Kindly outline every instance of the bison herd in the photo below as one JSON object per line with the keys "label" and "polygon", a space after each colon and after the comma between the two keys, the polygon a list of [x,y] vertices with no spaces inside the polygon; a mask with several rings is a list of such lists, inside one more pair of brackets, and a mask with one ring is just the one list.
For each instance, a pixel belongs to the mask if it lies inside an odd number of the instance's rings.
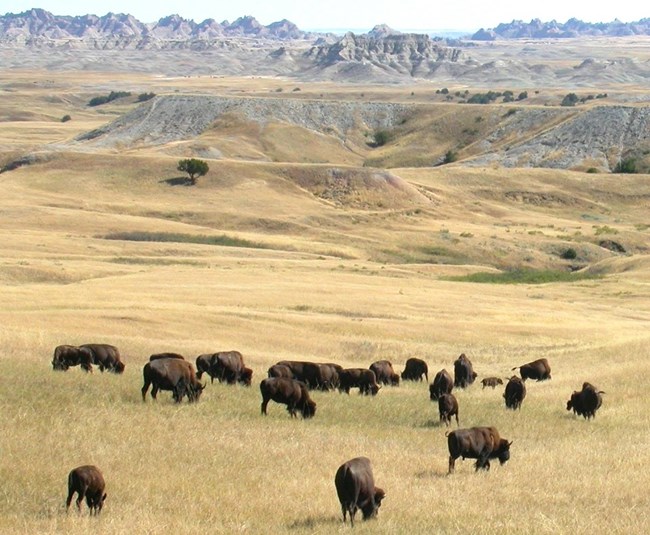
{"label": "bison herd", "polygon": [[[295,418],[299,412],[304,419],[315,417],[316,405],[310,395],[311,390],[332,391],[349,394],[351,388],[358,388],[360,394],[375,396],[384,385],[399,386],[401,380],[428,381],[428,365],[422,359],[408,358],[401,374],[397,374],[389,360],[374,361],[368,368],[344,368],[338,364],[281,360],[267,369],[267,377],[260,381],[261,413],[266,416],[269,400],[285,405],[290,417]],[[175,402],[180,403],[186,396],[190,403],[198,401],[206,385],[200,382],[203,374],[208,374],[212,383],[216,379],[222,384],[251,386],[253,370],[245,365],[240,351],[223,351],[199,355],[195,361],[196,368],[179,353],[153,353],[143,368],[143,386],[141,390],[143,402],[150,387],[153,400],[160,390],[170,391]],[[370,460],[365,457],[358,457],[341,464],[335,475],[335,485],[345,523],[348,513],[353,526],[356,510],[361,509],[364,519],[375,517],[386,493],[375,485]],[[449,455],[449,474],[454,473],[456,459],[475,459],[475,470],[490,470],[490,460],[497,458],[502,465],[509,460],[512,441],[502,438],[495,427],[474,427],[446,432]],[[429,387],[429,398],[437,403],[440,421],[449,427],[453,416],[459,426],[459,403],[453,393],[453,388],[462,389],[470,387],[478,377],[469,358],[463,353],[453,363],[454,377],[445,369],[438,371]],[[80,346],[62,345],[55,348],[52,364],[54,370],[66,371],[74,365],[90,373],[95,365],[104,370],[120,374],[126,369],[117,347],[107,344],[85,344]],[[99,514],[106,498],[104,477],[98,467],[87,465],[73,469],[68,476],[67,510],[75,493],[77,509],[85,498],[91,514]],[[511,369],[519,369],[520,377],[514,375],[507,380],[503,396],[507,409],[520,410],[526,395],[526,380],[542,381],[551,379],[551,369],[547,359],[543,358]],[[573,392],[567,404],[566,410],[590,420],[602,404],[603,391],[585,381],[581,390]],[[504,383],[500,377],[483,377],[482,385],[493,389]]]}

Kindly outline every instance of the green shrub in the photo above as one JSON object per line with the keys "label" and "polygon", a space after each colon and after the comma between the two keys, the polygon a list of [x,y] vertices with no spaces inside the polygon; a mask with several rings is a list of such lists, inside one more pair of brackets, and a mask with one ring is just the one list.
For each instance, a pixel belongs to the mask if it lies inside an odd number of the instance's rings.
{"label": "green shrub", "polygon": [[579,100],[578,96],[574,93],[568,93],[563,99],[561,103],[561,106],[575,106],[576,104]]}
{"label": "green shrub", "polygon": [[70,115],[68,114],[67,114],[63,116],[60,121],[63,123],[70,121],[72,119]]}
{"label": "green shrub", "polygon": [[637,173],[637,164],[634,158],[629,157],[623,159],[618,162],[614,169],[614,173],[626,173],[630,174]]}
{"label": "green shrub", "polygon": [[458,153],[450,149],[446,152],[443,160],[443,164],[447,164],[452,163],[458,160]]}
{"label": "green shrub", "polygon": [[155,97],[156,95],[155,93],[151,92],[147,93],[142,93],[138,95],[138,102],[144,102],[149,100]]}
{"label": "green shrub", "polygon": [[391,132],[387,130],[379,130],[374,133],[374,146],[378,147],[383,146],[389,142],[390,142],[393,136]]}
{"label": "green shrub", "polygon": [[132,92],[120,91],[112,91],[108,94],[110,95],[95,97],[89,101],[88,106],[93,107],[105,104],[114,100],[130,96]]}
{"label": "green shrub", "polygon": [[560,257],[567,260],[572,260],[577,258],[577,252],[574,248],[570,247],[561,252]]}
{"label": "green shrub", "polygon": [[447,280],[459,282],[492,283],[490,284],[541,284],[561,282],[574,282],[582,280],[596,279],[601,277],[585,273],[551,270],[537,270],[517,269],[517,270],[495,273],[482,272],[461,276],[447,278]]}

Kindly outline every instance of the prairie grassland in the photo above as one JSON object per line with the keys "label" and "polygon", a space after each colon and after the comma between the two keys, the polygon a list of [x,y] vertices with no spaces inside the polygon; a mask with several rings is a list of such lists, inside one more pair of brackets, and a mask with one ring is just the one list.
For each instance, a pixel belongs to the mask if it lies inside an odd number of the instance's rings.
{"label": "prairie grassland", "polygon": [[[112,154],[88,154],[67,150],[3,175],[3,199],[0,211],[0,367],[1,453],[0,531],[4,533],[198,533],[322,533],[345,532],[333,483],[336,467],[353,456],[366,455],[372,459],[377,484],[388,492],[377,521],[357,525],[358,532],[519,533],[647,533],[650,528],[648,487],[650,383],[650,261],[647,255],[647,176],[613,177],[554,171],[439,169],[395,169],[394,173],[429,199],[420,205],[354,207],[321,199],[295,183],[287,169],[318,172],[295,157],[284,164],[210,160],[211,172],[194,188],[171,186],[165,181],[176,176],[175,158],[146,150]],[[383,388],[376,397],[314,392],[318,412],[312,421],[291,420],[282,406],[270,403],[268,417],[260,416],[259,381],[277,359],[303,359],[363,367],[386,357],[400,372],[407,357],[425,358],[432,374],[451,364],[461,351],[469,354],[480,377],[512,375],[511,367],[546,356],[554,369],[552,381],[527,384],[528,395],[518,413],[505,410],[501,391],[473,386],[458,393],[461,426],[494,425],[513,443],[510,462],[477,475],[470,461],[458,462],[455,475],[447,476],[447,443],[425,382]],[[199,403],[174,405],[168,392],[141,402],[141,369],[151,353],[173,350],[193,359],[197,354],[238,348],[254,371],[253,388],[208,384]],[[563,284],[499,285],[450,282],[443,277],[527,263],[534,267],[558,266],[556,249],[569,245],[579,248],[580,259],[603,278]],[[127,366],[124,375],[52,371],[50,361],[55,345],[109,342],[121,348]],[[99,519],[64,511],[68,470],[85,463],[97,464],[106,475],[108,499]],[[104,239],[112,232],[165,232],[189,235],[227,235],[265,244],[266,248],[229,247],[183,242],[136,242]],[[586,380],[606,391],[604,405],[593,422],[577,418],[565,411],[566,400]],[[43,135],[47,143],[60,143],[100,121],[95,112],[79,109],[79,118]],[[613,255],[595,244],[603,232],[630,247],[627,255]],[[0,135],[0,145],[14,149],[12,135],[28,126],[9,121]],[[442,264],[429,254],[444,247],[458,262]]]}

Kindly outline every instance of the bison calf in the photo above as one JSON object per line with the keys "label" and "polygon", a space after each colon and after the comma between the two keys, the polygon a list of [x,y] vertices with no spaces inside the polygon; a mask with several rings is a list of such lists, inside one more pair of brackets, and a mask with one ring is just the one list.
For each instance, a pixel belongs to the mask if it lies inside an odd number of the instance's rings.
{"label": "bison calf", "polygon": [[502,379],[498,377],[487,377],[481,380],[481,382],[483,386],[483,390],[486,386],[488,386],[494,389],[498,385],[502,385],[503,383]]}
{"label": "bison calf", "polygon": [[354,526],[354,517],[358,509],[362,510],[364,520],[371,518],[376,516],[382,500],[386,497],[384,490],[375,486],[370,460],[365,457],[357,457],[342,464],[338,469],[335,476],[335,484],[342,511],[344,524],[346,520],[346,514],[349,513],[351,526]]}
{"label": "bison calf", "polygon": [[107,495],[104,491],[105,489],[105,482],[102,473],[96,466],[89,465],[85,465],[76,468],[71,471],[68,476],[68,494],[66,502],[66,511],[68,510],[74,494],[77,493],[77,497],[76,504],[79,511],[81,510],[81,503],[85,497],[91,515],[100,513]]}

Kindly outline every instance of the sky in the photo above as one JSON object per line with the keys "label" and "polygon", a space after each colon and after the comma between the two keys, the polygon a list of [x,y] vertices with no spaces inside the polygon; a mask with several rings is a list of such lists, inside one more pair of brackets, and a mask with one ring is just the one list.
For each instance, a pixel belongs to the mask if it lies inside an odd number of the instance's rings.
{"label": "sky", "polygon": [[487,29],[516,20],[527,22],[535,18],[547,22],[553,20],[562,23],[574,17],[585,22],[610,22],[617,19],[623,22],[631,22],[650,17],[650,10],[639,0],[600,1],[596,0],[546,0],[542,1],[510,0],[447,0],[443,2],[435,0],[329,0],[316,2],[308,0],[194,0],[190,1],[166,0],[147,1],[105,0],[40,0],[37,4],[32,0],[1,0],[0,14],[11,13],[17,14],[35,8],[42,8],[56,15],[78,15],[93,14],[101,16],[110,12],[131,14],[143,23],[153,22],[163,17],[174,14],[199,22],[209,18],[232,21],[242,16],[251,15],[264,25],[287,18],[303,30],[321,30],[344,29],[368,31],[378,24],[386,24],[397,31],[438,29],[474,31],[483,28]]}

